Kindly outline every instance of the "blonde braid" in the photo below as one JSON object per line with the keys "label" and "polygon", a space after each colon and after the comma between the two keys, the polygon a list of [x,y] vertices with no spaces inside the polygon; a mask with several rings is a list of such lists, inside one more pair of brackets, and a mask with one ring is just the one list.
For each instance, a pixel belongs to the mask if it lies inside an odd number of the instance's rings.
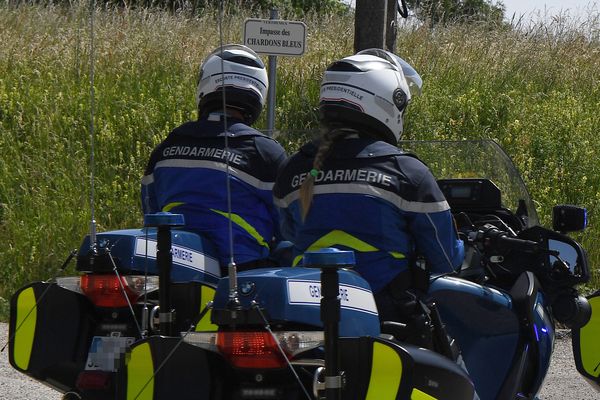
{"label": "blonde braid", "polygon": [[325,133],[319,146],[313,162],[313,167],[304,181],[301,186],[299,199],[300,201],[302,216],[302,220],[304,221],[310,209],[313,197],[313,190],[315,181],[329,152],[331,145],[337,140],[348,134],[349,130],[333,130]]}

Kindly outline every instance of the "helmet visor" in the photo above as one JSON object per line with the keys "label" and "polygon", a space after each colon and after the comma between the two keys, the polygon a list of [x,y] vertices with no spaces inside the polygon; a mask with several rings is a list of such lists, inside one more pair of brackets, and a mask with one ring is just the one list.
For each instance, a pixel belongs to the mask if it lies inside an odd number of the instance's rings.
{"label": "helmet visor", "polygon": [[371,49],[366,49],[359,52],[356,54],[365,54],[377,56],[386,60],[397,66],[403,73],[408,84],[411,96],[417,96],[421,94],[423,84],[422,79],[418,73],[410,64],[400,57],[388,51],[377,48],[369,48]]}

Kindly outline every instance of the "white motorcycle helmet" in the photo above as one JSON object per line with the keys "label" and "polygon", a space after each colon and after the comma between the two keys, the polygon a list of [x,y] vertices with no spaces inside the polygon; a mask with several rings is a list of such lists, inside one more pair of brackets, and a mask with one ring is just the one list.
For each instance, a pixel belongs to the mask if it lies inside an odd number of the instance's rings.
{"label": "white motorcycle helmet", "polygon": [[379,49],[368,49],[335,62],[327,68],[322,81],[319,105],[322,123],[328,127],[340,126],[353,126],[362,131],[382,139],[391,144],[396,145],[403,130],[403,113],[411,99],[411,90],[403,69],[403,62],[414,73],[410,80],[418,91],[422,83],[419,75],[403,60],[392,53]]}
{"label": "white motorcycle helmet", "polygon": [[225,94],[226,106],[237,109],[243,113],[245,122],[250,125],[258,118],[265,104],[268,90],[268,78],[264,64],[257,54],[247,46],[230,44],[216,49],[206,57],[201,66],[196,94],[196,101],[201,116],[214,111],[223,109],[223,90]]}
{"label": "white motorcycle helmet", "polygon": [[421,94],[422,86],[422,79],[418,73],[410,64],[400,57],[393,53],[379,48],[370,48],[358,52],[357,54],[367,54],[374,55],[387,60],[393,63],[402,71],[409,86],[411,97],[418,96]]}

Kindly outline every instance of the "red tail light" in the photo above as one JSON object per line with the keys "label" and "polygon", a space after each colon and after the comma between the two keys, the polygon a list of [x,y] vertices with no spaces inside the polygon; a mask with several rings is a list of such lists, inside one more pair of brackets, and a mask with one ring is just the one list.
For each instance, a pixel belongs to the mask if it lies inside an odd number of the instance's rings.
{"label": "red tail light", "polygon": [[104,390],[109,389],[111,382],[111,378],[110,373],[103,371],[96,371],[90,370],[88,371],[82,371],[78,376],[76,383],[76,387],[80,390]]}
{"label": "red tail light", "polygon": [[239,368],[267,369],[284,368],[286,365],[286,360],[279,349],[272,335],[268,332],[219,332],[217,335],[217,346],[222,355],[226,357],[231,364]]}
{"label": "red tail light", "polygon": [[82,291],[96,306],[100,307],[117,308],[128,306],[127,297],[132,304],[138,299],[142,292],[144,281],[138,277],[124,276],[118,277],[115,275],[81,275],[80,287]]}

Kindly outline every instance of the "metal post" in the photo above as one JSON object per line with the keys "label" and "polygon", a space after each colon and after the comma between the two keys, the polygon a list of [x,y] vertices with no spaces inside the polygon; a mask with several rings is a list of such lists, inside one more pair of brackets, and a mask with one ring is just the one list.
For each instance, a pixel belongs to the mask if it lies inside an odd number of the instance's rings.
{"label": "metal post", "polygon": [[339,288],[339,278],[337,266],[321,266],[321,292],[322,296],[321,303],[321,319],[324,325],[325,355],[325,394],[327,400],[337,400],[341,399],[342,382],[340,373],[338,344],[339,334],[340,309]]}
{"label": "metal post", "polygon": [[[276,80],[277,56],[269,56],[269,62],[268,77],[269,81],[268,100],[267,128],[269,136],[273,136],[274,131],[275,115],[276,91]],[[278,9],[272,7],[270,17],[271,20],[279,19]]]}
{"label": "metal post", "polygon": [[172,243],[171,236],[171,228],[168,226],[159,226],[157,234],[157,264],[159,271],[159,301],[160,309],[159,313],[160,329],[161,335],[168,336],[172,336],[173,315],[170,302],[170,278],[172,266],[172,258],[171,247]]}
{"label": "metal post", "polygon": [[172,263],[172,250],[171,227],[184,226],[184,216],[180,214],[173,214],[166,212],[161,212],[154,214],[146,214],[144,218],[144,222],[145,227],[157,227],[157,249],[156,260],[159,273],[159,309],[160,333],[164,336],[172,336],[172,331],[174,323],[174,310],[171,309],[170,298],[170,291]]}
{"label": "metal post", "polygon": [[339,349],[338,343],[339,339],[339,325],[341,313],[341,305],[339,295],[339,269],[355,266],[354,252],[350,251],[344,251],[333,248],[324,248],[320,250],[305,252],[303,262],[304,267],[321,268],[321,319],[324,328],[325,354],[325,400],[340,400],[343,387],[342,374],[340,370]]}

